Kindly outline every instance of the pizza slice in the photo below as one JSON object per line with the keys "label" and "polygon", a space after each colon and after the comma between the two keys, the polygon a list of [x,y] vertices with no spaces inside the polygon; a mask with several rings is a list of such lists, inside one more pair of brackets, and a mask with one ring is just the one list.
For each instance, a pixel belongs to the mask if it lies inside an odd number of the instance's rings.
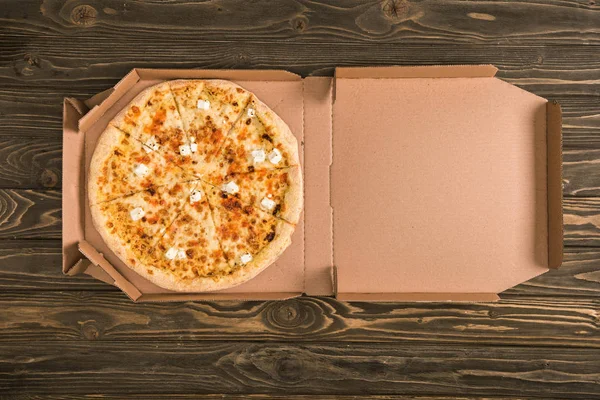
{"label": "pizza slice", "polygon": [[298,148],[297,141],[286,124],[262,102],[252,96],[242,115],[232,128],[215,158],[206,169],[211,173],[223,176],[233,173],[250,172],[257,170],[280,168],[299,165]]}
{"label": "pizza slice", "polygon": [[182,164],[186,162],[186,158],[189,154],[188,139],[185,133],[183,124],[170,88],[169,84],[165,82],[151,87],[142,92],[112,120],[111,124],[141,141],[149,148],[171,158],[171,162]]}
{"label": "pizza slice", "polygon": [[139,260],[144,258],[177,216],[185,200],[197,185],[195,181],[157,187],[116,199],[91,206],[91,210],[95,227],[109,246],[126,264],[135,266],[139,264]]}
{"label": "pizza slice", "polygon": [[251,205],[265,212],[294,224],[298,222],[302,208],[302,174],[299,166],[294,166],[278,169],[261,170],[245,173],[233,173],[225,176],[209,175],[204,178],[211,184],[232,196],[239,198],[243,205]]}
{"label": "pizza slice", "polygon": [[221,146],[224,139],[248,102],[250,93],[231,82],[220,80],[177,80],[169,83],[181,116],[183,124],[189,140],[189,156],[191,160],[191,168],[200,173],[204,164],[211,160]]}
{"label": "pizza slice", "polygon": [[88,196],[91,204],[95,204],[138,192],[154,187],[166,185],[192,178],[186,175],[182,169],[168,162],[159,154],[136,139],[129,133],[124,132],[114,127],[109,126],[99,140],[91,160],[88,187]]}
{"label": "pizza slice", "polygon": [[205,194],[200,185],[193,190],[183,206],[180,214],[169,227],[144,260],[145,268],[141,273],[147,278],[160,286],[179,291],[203,291],[215,289],[220,277],[229,275],[232,270],[225,257],[218,240],[210,208]]}
{"label": "pizza slice", "polygon": [[253,276],[274,262],[279,256],[291,243],[291,235],[294,230],[295,226],[257,208],[242,203],[237,197],[230,195],[211,185],[203,184],[211,207],[217,237],[233,271],[240,269],[245,270],[244,274],[249,274]]}

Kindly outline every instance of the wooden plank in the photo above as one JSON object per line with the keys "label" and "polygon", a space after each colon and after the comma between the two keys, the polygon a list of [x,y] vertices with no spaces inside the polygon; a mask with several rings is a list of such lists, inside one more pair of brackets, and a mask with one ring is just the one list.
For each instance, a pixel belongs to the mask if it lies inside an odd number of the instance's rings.
{"label": "wooden plank", "polygon": [[566,248],[563,264],[559,269],[554,269],[547,272],[502,293],[500,297],[507,298],[511,298],[514,296],[546,296],[552,297],[563,296],[573,297],[586,296],[597,296],[600,292],[600,250],[595,248]]}
{"label": "wooden plank", "polygon": [[0,309],[4,310],[0,319],[0,342],[27,342],[44,340],[51,337],[53,341],[90,341],[113,342],[147,340],[160,342],[169,341],[286,341],[403,342],[407,345],[434,343],[506,345],[549,346],[600,348],[600,327],[598,321],[599,300],[554,298],[544,299],[506,299],[496,303],[390,303],[340,302],[328,297],[318,298],[304,297],[283,301],[259,302],[204,302],[135,304],[121,293],[113,292],[5,292],[0,294]]}
{"label": "wooden plank", "polygon": [[48,0],[43,2],[11,0],[5,9],[15,11],[5,14],[2,23],[6,36],[18,39],[25,35],[46,35],[54,39],[66,34],[71,37],[100,38],[110,39],[117,43],[125,38],[155,42],[158,48],[165,48],[162,44],[202,39],[207,40],[255,42],[293,40],[305,42],[432,43],[440,44],[457,43],[470,43],[527,45],[560,43],[569,44],[594,44],[600,42],[600,13],[594,1],[559,0],[508,2],[418,1],[394,0],[372,1],[351,0],[341,4],[334,0],[305,1],[279,0],[276,5],[266,0],[248,2],[241,0],[221,0],[199,3],[182,0],[171,1],[167,4],[160,2],[144,2],[124,3],[118,0],[96,2]]}
{"label": "wooden plank", "polygon": [[88,290],[117,291],[118,289],[86,275],[66,276],[62,274],[62,252],[60,240],[0,240],[0,290],[51,290],[55,291],[70,290]]}
{"label": "wooden plank", "polygon": [[[17,102],[36,102],[42,104],[60,88],[63,95],[71,95],[81,92],[90,95],[97,89],[110,87],[134,67],[156,68],[287,69],[304,76],[311,74],[332,76],[334,66],[411,65],[465,64],[494,64],[499,68],[498,77],[543,95],[596,95],[600,60],[596,56],[599,46],[528,46],[518,47],[499,44],[495,46],[481,45],[387,44],[320,43],[309,44],[296,42],[252,43],[209,41],[202,37],[191,41],[180,40],[169,43],[169,54],[156,52],[156,40],[130,41],[126,35],[117,40],[94,37],[94,46],[90,46],[90,39],[84,36],[69,37],[69,48],[55,38],[45,36],[28,38],[30,47],[26,48],[16,46],[7,40],[0,39],[0,83],[3,88],[12,86],[32,90],[49,90],[36,100],[25,93],[21,96],[14,92],[1,91],[7,98]],[[31,47],[39,50],[35,52],[28,51]]]}
{"label": "wooden plank", "polygon": [[[3,400],[69,400],[92,399],[96,400],[100,398],[104,400],[153,399],[186,399],[211,400],[315,400],[315,395],[288,395],[266,394],[210,394],[206,395],[200,394],[175,394],[171,393],[161,394],[138,394],[126,393],[128,394],[110,395],[103,395],[100,396],[93,394],[64,395],[60,394],[46,395],[26,394],[10,394],[4,397]],[[487,396],[483,397],[477,397],[453,396],[449,397],[443,396],[406,396],[394,394],[395,395],[324,395],[320,394],[318,398],[322,400],[507,400],[506,397]],[[528,400],[539,399],[539,397],[511,397],[510,400]],[[545,400],[556,400],[559,398],[544,397]]]}
{"label": "wooden plank", "polygon": [[596,247],[600,246],[600,198],[588,198],[580,197],[578,198],[565,198],[563,207],[564,213],[565,245],[570,246],[592,246]]}
{"label": "wooden plank", "polygon": [[[55,291],[74,290],[116,291],[118,289],[84,275],[73,277],[65,277],[61,271],[62,256],[60,240],[0,240],[0,291],[20,291],[34,289],[51,290]],[[559,269],[549,271],[533,279],[503,293],[502,297],[507,299],[516,296],[545,297],[570,296],[591,298],[600,297],[600,250],[593,248],[566,248],[564,265]]]}
{"label": "wooden plank", "polygon": [[61,195],[60,191],[50,190],[41,191],[37,190],[15,190],[5,189],[0,191],[0,239],[34,239],[39,238],[52,239],[61,238]]}
{"label": "wooden plank", "polygon": [[53,138],[6,138],[0,137],[0,188],[61,188],[61,166],[62,160],[61,156],[62,142]]}
{"label": "wooden plank", "polygon": [[579,149],[575,150],[563,150],[563,194],[569,196],[580,196],[595,197],[600,196],[600,173],[598,173],[600,166],[600,150],[596,149]]}
{"label": "wooden plank", "polygon": [[600,399],[600,374],[599,351],[583,349],[462,346],[432,346],[370,343],[297,345],[290,343],[168,343],[138,342],[108,344],[99,342],[92,345],[75,342],[49,342],[36,346],[28,344],[7,343],[0,346],[0,365],[4,366],[0,378],[0,387],[9,392],[48,394],[52,393],[73,394],[88,393],[117,395],[121,393],[209,393],[306,394],[386,394],[409,393],[419,395],[522,396]]}

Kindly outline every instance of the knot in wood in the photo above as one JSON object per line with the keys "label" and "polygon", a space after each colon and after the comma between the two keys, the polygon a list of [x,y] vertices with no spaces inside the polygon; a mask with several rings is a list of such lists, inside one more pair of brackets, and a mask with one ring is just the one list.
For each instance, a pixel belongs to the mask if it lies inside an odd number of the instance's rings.
{"label": "knot in wood", "polygon": [[303,323],[303,315],[306,314],[302,312],[299,302],[295,300],[287,300],[274,303],[268,313],[270,322],[273,325],[278,328],[295,328]]}
{"label": "knot in wood", "polygon": [[40,184],[44,187],[48,188],[52,188],[57,186],[59,179],[59,174],[55,171],[48,169],[43,169],[41,172],[38,180]]}
{"label": "knot in wood", "polygon": [[298,17],[291,20],[291,25],[294,30],[298,32],[303,32],[306,28],[308,24],[308,21],[306,17],[300,16],[302,17]]}
{"label": "knot in wood", "polygon": [[96,326],[96,325],[90,322],[86,322],[82,324],[81,329],[84,337],[88,340],[95,340],[99,339],[100,335],[99,329]]}
{"label": "knot in wood", "polygon": [[87,5],[79,5],[74,8],[71,12],[71,19],[74,24],[84,26],[88,26],[94,24],[96,20],[97,16],[97,11],[94,7]]}
{"label": "knot in wood", "polygon": [[291,382],[297,382],[301,380],[303,375],[303,369],[302,362],[299,358],[283,357],[285,358],[278,359],[275,364],[275,370],[278,376],[282,381]]}
{"label": "knot in wood", "polygon": [[400,20],[404,18],[407,14],[409,10],[409,2],[406,0],[384,0],[382,4],[382,10],[386,18],[393,20]]}

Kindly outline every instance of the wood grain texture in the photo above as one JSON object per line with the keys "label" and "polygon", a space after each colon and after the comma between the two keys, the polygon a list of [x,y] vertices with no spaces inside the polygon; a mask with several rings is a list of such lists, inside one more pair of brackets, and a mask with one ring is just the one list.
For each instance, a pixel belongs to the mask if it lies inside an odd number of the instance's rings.
{"label": "wood grain texture", "polygon": [[333,341],[354,342],[389,341],[409,345],[435,343],[506,345],[575,347],[600,349],[600,299],[505,299],[498,303],[480,304],[458,303],[387,303],[339,302],[331,298],[304,297],[283,301],[259,302],[205,302],[134,304],[119,292],[40,292],[36,293],[6,292],[0,295],[0,309],[4,310],[0,319],[0,342],[27,342],[51,338],[55,341],[88,341],[113,342],[145,340],[158,342],[179,341],[307,341],[314,342]]}
{"label": "wood grain texture", "polygon": [[[104,395],[99,396],[94,394],[72,395],[41,395],[31,394],[9,395],[2,398],[6,400],[70,400],[91,399],[98,400],[99,398],[103,400],[152,399],[187,399],[210,400],[315,400],[315,395],[288,395],[266,394],[178,394],[171,393],[159,394],[129,394],[109,395]],[[487,396],[483,397],[451,396],[415,396],[393,395],[326,395],[320,394],[318,398],[322,400],[507,400],[506,397]],[[519,397],[510,397],[511,400],[528,400],[539,399],[539,397]],[[558,398],[544,397],[545,400],[558,400]]]}
{"label": "wood grain texture", "polygon": [[86,275],[66,276],[62,274],[62,249],[60,240],[0,240],[0,290],[40,290],[49,291],[82,290],[118,291],[118,289],[112,286],[96,280]]}
{"label": "wood grain texture", "polygon": [[56,239],[61,237],[61,195],[60,191],[50,190],[43,191],[31,190],[14,190],[6,189],[0,191],[0,239],[35,239],[39,238],[52,239]]}
{"label": "wood grain texture", "polygon": [[[116,0],[64,1],[56,0],[24,1],[13,0],[3,23],[5,28],[30,35],[44,34],[54,38],[67,35],[89,38],[103,37],[121,40],[124,36],[130,39],[146,40],[149,34],[168,42],[194,40],[201,36],[204,40],[239,41],[293,40],[297,42],[326,42],[433,43],[548,44],[554,43],[575,44],[592,44],[600,42],[600,11],[595,2],[587,0],[573,0],[521,1],[517,6],[509,2],[416,1],[396,0],[370,1],[352,0],[341,3],[334,0],[309,1],[305,0],[281,0],[275,3],[264,0],[250,2],[230,0],[222,0],[195,3],[182,0],[163,2],[123,2]],[[15,23],[21,18],[21,26]]]}
{"label": "wood grain texture", "polygon": [[108,344],[99,342],[91,346],[80,342],[46,343],[42,346],[8,344],[0,345],[0,365],[4,365],[0,378],[0,387],[11,392],[76,394],[80,393],[117,394],[124,392],[147,393],[215,393],[358,394],[387,394],[408,393],[421,395],[524,396],[600,399],[600,367],[598,350],[545,348],[458,346],[434,346],[364,343],[341,344],[231,343],[179,343],[175,346],[169,343],[139,342]]}
{"label": "wood grain texture", "polygon": [[0,188],[60,188],[62,175],[61,168],[62,159],[61,155],[62,143],[57,140],[51,140],[40,138],[28,139],[22,138],[6,138],[0,137]]}
{"label": "wood grain texture", "polygon": [[579,150],[563,150],[563,195],[571,197],[571,196],[596,197],[600,196],[600,149],[583,149]]}
{"label": "wood grain texture", "polygon": [[563,203],[564,215],[565,245],[578,246],[592,246],[596,247],[600,246],[600,198],[565,198]]}

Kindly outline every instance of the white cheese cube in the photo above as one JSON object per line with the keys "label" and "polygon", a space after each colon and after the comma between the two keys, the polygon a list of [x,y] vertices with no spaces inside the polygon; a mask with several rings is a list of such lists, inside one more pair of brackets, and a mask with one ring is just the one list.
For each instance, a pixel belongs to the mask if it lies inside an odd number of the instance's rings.
{"label": "white cheese cube", "polygon": [[233,181],[231,181],[226,184],[224,184],[221,188],[221,190],[229,194],[234,194],[238,192],[239,192],[239,186]]}
{"label": "white cheese cube", "polygon": [[145,164],[139,163],[141,164],[136,164],[134,167],[134,173],[139,177],[143,177],[149,174],[149,169]]}
{"label": "white cheese cube", "polygon": [[209,110],[210,106],[210,101],[206,100],[199,99],[197,102],[197,108],[199,109],[206,110],[204,111]]}
{"label": "white cheese cube", "polygon": [[202,198],[202,191],[198,190],[195,190],[191,193],[190,198],[190,203],[193,204],[201,200]]}
{"label": "white cheese cube", "polygon": [[145,151],[149,153],[153,151],[158,151],[160,147],[158,143],[158,138],[157,140],[156,136],[153,136],[147,140],[144,144],[146,146],[143,146]]}
{"label": "white cheese cube", "polygon": [[263,198],[260,204],[261,204],[261,207],[267,210],[271,210],[275,207],[276,203],[271,199],[266,197],[264,198]]}
{"label": "white cheese cube", "polygon": [[191,154],[191,149],[189,145],[188,144],[184,144],[179,147],[179,151],[182,156],[187,156]]}
{"label": "white cheese cube", "polygon": [[174,260],[178,253],[178,251],[176,248],[172,247],[170,249],[169,248],[165,254],[165,257],[170,260]]}
{"label": "white cheese cube", "polygon": [[251,150],[251,154],[253,158],[253,162],[256,163],[264,162],[266,158],[266,154],[264,150],[262,149]]}
{"label": "white cheese cube", "polygon": [[273,164],[277,164],[282,160],[282,156],[281,152],[277,149],[274,149],[269,153],[268,158],[269,156],[269,161]]}
{"label": "white cheese cube", "polygon": [[187,256],[184,250],[180,249],[177,252],[177,259],[186,259],[187,257]]}
{"label": "white cheese cube", "polygon": [[141,207],[137,207],[130,211],[130,215],[133,221],[135,221],[139,220],[144,217],[145,213],[145,212]]}
{"label": "white cheese cube", "polygon": [[246,264],[250,262],[253,258],[251,254],[247,253],[241,256],[240,259],[241,264],[245,265]]}

